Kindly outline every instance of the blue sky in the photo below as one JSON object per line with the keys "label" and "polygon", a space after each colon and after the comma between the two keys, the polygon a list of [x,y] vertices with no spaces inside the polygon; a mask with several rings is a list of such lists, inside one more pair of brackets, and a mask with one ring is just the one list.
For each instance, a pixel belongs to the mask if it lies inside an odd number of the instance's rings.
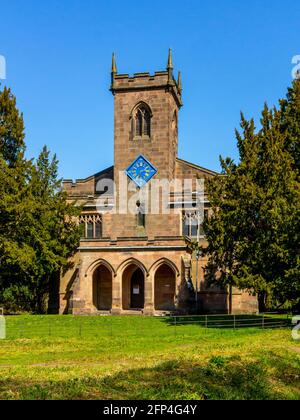
{"label": "blue sky", "polygon": [[291,83],[292,57],[300,54],[300,2],[289,0],[185,0],[135,2],[91,0],[10,0],[0,5],[0,54],[5,56],[7,64],[7,79],[4,83],[12,88],[25,119],[28,157],[37,156],[44,144],[57,153],[60,163],[60,176],[67,178],[83,178],[113,164],[113,99],[109,91],[112,50],[116,52],[119,72],[126,73],[163,70],[166,66],[168,47],[173,48],[175,71],[182,70],[184,106],[180,113],[179,127],[180,157],[211,169],[219,170],[219,155],[238,158],[234,132],[239,123],[239,114],[242,109],[246,116],[258,118],[265,101],[272,105],[285,95],[287,86]]}

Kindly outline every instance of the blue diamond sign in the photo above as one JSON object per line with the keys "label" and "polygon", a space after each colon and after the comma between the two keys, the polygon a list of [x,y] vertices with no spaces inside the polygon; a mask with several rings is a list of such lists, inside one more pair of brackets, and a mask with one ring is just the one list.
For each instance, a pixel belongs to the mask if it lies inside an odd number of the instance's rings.
{"label": "blue diamond sign", "polygon": [[140,155],[128,168],[126,172],[129,178],[133,180],[139,188],[141,188],[147,184],[156,174],[158,171],[144,156]]}

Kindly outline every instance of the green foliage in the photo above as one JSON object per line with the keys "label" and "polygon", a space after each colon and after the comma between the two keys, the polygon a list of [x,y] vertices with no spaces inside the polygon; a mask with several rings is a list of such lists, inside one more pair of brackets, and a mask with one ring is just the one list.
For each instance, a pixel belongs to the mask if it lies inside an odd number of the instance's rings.
{"label": "green foliage", "polygon": [[270,110],[266,105],[262,113],[260,130],[256,131],[253,120],[247,121],[241,114],[241,125],[242,133],[236,132],[240,161],[237,165],[230,159],[221,159],[222,175],[207,182],[209,198],[213,209],[213,215],[205,221],[204,227],[209,244],[204,251],[210,257],[206,276],[210,283],[235,286],[241,289],[254,291],[260,298],[263,310],[267,296],[281,305],[287,302],[297,302],[300,297],[300,269],[299,246],[300,220],[299,160],[300,94],[299,81],[296,81],[290,90],[286,101],[281,101],[281,108]]}
{"label": "green foliage", "polygon": [[0,93],[0,153],[5,161],[10,165],[13,165],[18,159],[25,149],[24,136],[25,138],[23,116],[19,112],[16,106],[16,98],[12,95],[11,90],[5,87]]}
{"label": "green foliage", "polygon": [[295,170],[299,173],[300,169],[300,79],[295,79],[291,88],[288,89],[287,99],[281,100],[280,103],[282,119],[282,131],[286,133],[286,137],[285,146],[290,153],[292,158],[294,162],[294,166]]}
{"label": "green foliage", "polygon": [[23,153],[25,149],[22,120],[16,108],[16,102],[9,90],[4,90],[0,97],[0,110],[6,110],[2,115],[3,136],[1,136],[0,165],[0,302],[9,308],[15,308],[40,312],[45,310],[47,294],[56,281],[60,273],[68,264],[68,259],[75,251],[79,242],[79,228],[75,220],[80,210],[71,203],[67,203],[65,193],[62,189],[61,181],[58,177],[58,162],[55,155],[52,159],[48,150],[45,146],[36,161],[25,159]]}

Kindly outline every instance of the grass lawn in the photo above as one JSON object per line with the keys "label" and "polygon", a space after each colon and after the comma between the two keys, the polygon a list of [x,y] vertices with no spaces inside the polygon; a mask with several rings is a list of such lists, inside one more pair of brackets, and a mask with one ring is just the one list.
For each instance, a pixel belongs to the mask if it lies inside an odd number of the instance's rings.
{"label": "grass lawn", "polygon": [[300,399],[300,342],[292,339],[290,329],[206,329],[194,323],[174,326],[167,319],[134,317],[90,317],[22,316],[7,318],[7,340],[0,340],[0,399],[162,399]]}

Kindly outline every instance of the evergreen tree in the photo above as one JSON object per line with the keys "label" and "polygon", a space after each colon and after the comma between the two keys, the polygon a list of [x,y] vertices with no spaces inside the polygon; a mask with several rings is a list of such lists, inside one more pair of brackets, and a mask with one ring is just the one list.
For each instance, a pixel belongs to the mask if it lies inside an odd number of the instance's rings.
{"label": "evergreen tree", "polygon": [[294,161],[294,165],[300,176],[300,78],[298,78],[293,81],[292,87],[288,89],[288,93],[286,99],[280,101],[281,112],[282,122],[282,131],[286,133],[286,142],[285,146],[290,153]]}
{"label": "evergreen tree", "polygon": [[[214,214],[205,221],[204,227],[209,245],[204,251],[209,258],[206,276],[210,283],[217,283],[223,286],[236,286],[243,290],[254,291],[259,297],[261,309],[265,309],[266,297],[271,297],[280,304],[290,301],[295,302],[300,298],[299,231],[299,213],[300,191],[295,168],[296,156],[293,144],[294,138],[289,134],[295,132],[290,128],[291,122],[285,121],[284,110],[270,110],[265,105],[261,120],[261,128],[257,133],[253,120],[247,121],[242,114],[241,121],[242,134],[236,132],[240,161],[237,165],[231,159],[221,160],[222,175],[207,182],[208,193]],[[290,108],[285,106],[285,113]],[[297,127],[297,122],[292,123]]]}
{"label": "evergreen tree", "polygon": [[58,162],[55,155],[51,160],[49,151],[44,147],[34,166],[29,186],[34,205],[32,213],[33,224],[31,228],[30,241],[35,251],[35,258],[31,268],[31,282],[34,286],[33,290],[35,291],[34,301],[37,311],[41,312],[44,304],[44,300],[48,295],[60,275],[62,270],[68,266],[69,257],[75,252],[79,243],[80,235],[80,229],[77,222],[77,219],[80,213],[80,208],[74,206],[74,203],[68,203],[66,193],[62,190],[61,181],[58,177]]}
{"label": "evergreen tree", "polygon": [[6,128],[1,132],[6,134],[1,137],[0,166],[0,299],[1,305],[16,307],[37,312],[43,312],[46,307],[46,299],[56,283],[62,270],[68,266],[69,257],[76,251],[80,236],[80,230],[77,221],[80,212],[80,208],[66,201],[66,194],[62,189],[61,181],[58,177],[58,162],[55,155],[52,159],[49,152],[45,146],[36,161],[24,159],[25,148],[22,116],[18,112],[15,99],[11,94],[9,90],[5,89],[5,94],[0,92],[0,110],[6,109],[2,114],[1,126]]}
{"label": "evergreen tree", "polygon": [[24,137],[25,139],[23,117],[18,110],[16,106],[16,98],[12,94],[10,89],[4,87],[3,91],[0,91],[0,153],[2,157],[10,166],[14,164],[22,154],[25,149]]}
{"label": "evergreen tree", "polygon": [[27,278],[34,256],[34,251],[27,240],[28,236],[28,230],[31,225],[31,212],[32,204],[29,198],[28,181],[30,177],[31,167],[31,163],[22,160],[18,160],[18,164],[13,167],[9,167],[7,163],[0,155],[0,194],[1,198],[0,203],[0,301],[3,306],[9,306],[12,304],[14,308],[17,300],[20,306],[29,309],[25,302],[30,301],[30,294],[27,282]]}

